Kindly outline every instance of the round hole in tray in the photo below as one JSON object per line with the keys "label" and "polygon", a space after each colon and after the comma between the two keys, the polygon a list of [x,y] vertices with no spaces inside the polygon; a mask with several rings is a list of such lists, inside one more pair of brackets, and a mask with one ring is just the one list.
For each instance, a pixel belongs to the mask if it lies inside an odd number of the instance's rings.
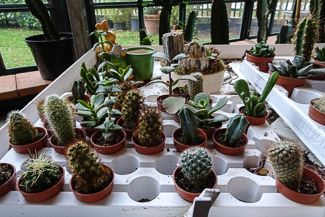
{"label": "round hole in tray", "polygon": [[140,165],[140,163],[139,159],[134,156],[130,155],[123,155],[113,160],[112,165],[113,169],[116,174],[122,175],[126,175],[132,173],[138,169]]}
{"label": "round hole in tray", "polygon": [[227,162],[223,159],[215,156],[213,156],[213,163],[214,161],[213,169],[217,175],[221,175],[227,172],[228,168],[227,166]]}
{"label": "round hole in tray", "polygon": [[138,202],[148,202],[156,198],[159,194],[160,190],[160,186],[159,182],[155,179],[151,177],[146,176],[142,176],[135,179],[130,182],[129,187],[128,196],[129,194],[130,198]]}
{"label": "round hole in tray", "polygon": [[164,174],[165,175],[172,175],[174,171],[177,166],[178,158],[176,156],[172,155],[166,155],[161,157],[157,160],[156,161],[156,170],[160,173]]}
{"label": "round hole in tray", "polygon": [[262,195],[259,191],[259,186],[257,183],[250,179],[243,177],[236,177],[232,179],[231,179],[228,184],[228,192],[234,197],[240,201],[247,203],[254,203],[260,200]]}

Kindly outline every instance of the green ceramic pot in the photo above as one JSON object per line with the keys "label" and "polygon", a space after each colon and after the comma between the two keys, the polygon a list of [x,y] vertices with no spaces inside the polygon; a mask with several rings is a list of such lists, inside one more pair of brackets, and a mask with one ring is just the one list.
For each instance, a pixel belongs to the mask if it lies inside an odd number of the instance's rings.
{"label": "green ceramic pot", "polygon": [[136,80],[144,80],[151,79],[153,74],[154,61],[154,57],[152,55],[157,51],[153,48],[149,47],[130,47],[132,48],[127,48],[127,53],[126,55],[127,59],[127,63],[130,64],[134,71],[135,79]]}

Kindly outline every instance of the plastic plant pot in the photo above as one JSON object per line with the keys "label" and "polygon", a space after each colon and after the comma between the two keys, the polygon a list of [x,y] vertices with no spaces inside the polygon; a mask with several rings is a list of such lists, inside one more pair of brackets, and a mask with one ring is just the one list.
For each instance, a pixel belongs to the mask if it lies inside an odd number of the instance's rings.
{"label": "plastic plant pot", "polygon": [[259,71],[266,72],[264,73],[268,72],[269,68],[268,63],[272,63],[273,59],[274,61],[274,56],[270,57],[256,57],[251,55],[247,53],[246,54],[247,61],[254,63],[255,65],[259,67]]}
{"label": "plastic plant pot", "polygon": [[111,154],[119,152],[124,146],[125,144],[126,137],[126,133],[124,130],[120,130],[116,132],[122,135],[123,139],[117,143],[109,146],[102,146],[97,144],[96,142],[99,137],[100,137],[102,132],[101,131],[97,131],[92,135],[90,140],[92,145],[93,145],[94,149],[99,153],[104,154]]}
{"label": "plastic plant pot", "polygon": [[137,152],[141,154],[147,155],[151,155],[156,154],[162,151],[164,147],[165,143],[166,137],[165,133],[163,133],[163,141],[159,144],[157,146],[149,147],[142,146],[136,143],[135,139],[134,141],[134,136],[132,136],[131,140],[132,140],[134,147]]}
{"label": "plastic plant pot", "polygon": [[[181,152],[186,149],[192,147],[196,147],[192,145],[187,145],[182,143],[178,141],[176,141],[178,140],[174,137],[178,134],[182,132],[182,130],[181,128],[177,128],[177,129],[173,131],[172,136],[174,143],[174,145],[177,150],[177,151]],[[204,146],[206,145],[207,141],[207,136],[202,129],[198,129],[199,135],[205,140],[200,144],[195,146],[205,147]]]}

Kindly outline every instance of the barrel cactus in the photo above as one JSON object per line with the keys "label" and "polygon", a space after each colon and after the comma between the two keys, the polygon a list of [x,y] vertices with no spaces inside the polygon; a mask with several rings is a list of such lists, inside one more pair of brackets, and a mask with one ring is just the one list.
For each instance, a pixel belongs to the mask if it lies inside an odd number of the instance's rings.
{"label": "barrel cactus", "polygon": [[183,174],[190,182],[199,192],[203,190],[206,186],[210,172],[212,171],[213,161],[212,155],[210,153],[207,149],[200,147],[193,147],[187,149],[183,151],[180,157],[179,163],[180,169]]}
{"label": "barrel cactus", "polygon": [[303,157],[302,152],[298,144],[294,142],[290,141],[283,141],[276,143],[271,146],[268,151],[268,156],[272,164],[275,173],[278,180],[287,187],[293,190],[297,191],[302,179],[303,169]]}
{"label": "barrel cactus", "polygon": [[26,118],[24,114],[18,111],[14,111],[9,114],[9,119],[8,117],[9,122],[8,127],[8,131],[10,142],[15,145],[23,145],[28,144],[33,142],[37,139],[38,135],[38,131],[37,128],[33,127],[32,123]]}
{"label": "barrel cactus", "polygon": [[142,146],[150,147],[159,145],[162,141],[163,137],[162,117],[158,109],[154,108],[147,108],[141,116],[139,120],[139,123],[137,131],[134,134],[137,143]]}
{"label": "barrel cactus", "polygon": [[322,97],[318,99],[313,101],[313,106],[319,110],[320,111],[325,113],[325,96]]}
{"label": "barrel cactus", "polygon": [[115,109],[121,110],[122,108],[123,102],[126,95],[128,91],[131,91],[129,90],[133,89],[133,85],[129,82],[125,82],[120,86],[121,92],[117,92],[116,99],[115,97],[116,102],[114,106]]}
{"label": "barrel cactus", "polygon": [[80,193],[88,194],[97,192],[103,189],[108,186],[112,179],[112,175],[111,170],[107,170],[103,164],[99,161],[98,157],[95,152],[91,149],[87,143],[80,141],[68,147],[67,156],[69,166],[75,178],[74,181],[75,181],[74,186],[74,190]]}
{"label": "barrel cactus", "polygon": [[191,100],[193,100],[196,94],[203,92],[203,77],[200,75],[195,75],[194,77],[198,80],[196,81],[189,80],[188,83],[187,88],[188,86],[188,92]]}
{"label": "barrel cactus", "polygon": [[128,129],[132,129],[136,128],[138,124],[138,120],[140,115],[140,111],[143,103],[143,98],[139,90],[134,89],[136,90],[130,90],[125,96],[122,108],[122,113],[123,127],[127,128]]}
{"label": "barrel cactus", "polygon": [[44,108],[45,112],[45,116],[58,141],[58,145],[65,146],[74,141],[75,137],[74,129],[73,124],[74,120],[73,116],[75,111],[69,102],[61,99],[56,95],[50,95],[52,96],[48,96],[45,102]]}

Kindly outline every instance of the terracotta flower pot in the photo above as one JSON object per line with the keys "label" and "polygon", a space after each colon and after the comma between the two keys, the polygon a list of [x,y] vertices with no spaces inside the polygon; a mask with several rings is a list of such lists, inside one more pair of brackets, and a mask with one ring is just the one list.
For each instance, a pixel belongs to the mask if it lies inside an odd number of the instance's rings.
{"label": "terracotta flower pot", "polygon": [[101,200],[108,196],[112,191],[114,184],[114,174],[113,170],[109,167],[105,165],[104,166],[111,171],[112,175],[112,179],[108,186],[102,190],[98,192],[90,194],[87,194],[79,193],[74,190],[75,176],[72,177],[70,181],[70,185],[69,186],[71,190],[74,194],[76,198],[77,199],[82,202],[87,203],[93,203]]}
{"label": "terracotta flower pot", "polygon": [[264,124],[267,119],[269,115],[269,114],[266,110],[264,116],[262,117],[254,117],[246,115],[244,114],[246,113],[245,110],[245,106],[243,106],[239,108],[239,113],[244,115],[247,120],[248,120],[250,126],[251,125],[260,125]]}
{"label": "terracotta flower pot", "polygon": [[186,99],[190,96],[189,95],[188,93],[180,93],[179,89],[181,88],[178,87],[173,90],[173,95],[176,97],[182,97]]}
{"label": "terracotta flower pot", "polygon": [[[90,102],[90,95],[89,94],[85,94],[85,97],[84,101],[86,102]],[[74,104],[73,101],[73,96],[71,95],[66,98],[70,101],[70,102]]]}
{"label": "terracotta flower pot", "polygon": [[163,142],[162,142],[156,146],[151,147],[147,147],[139,145],[134,141],[134,134],[131,139],[133,143],[135,149],[138,153],[146,155],[152,155],[161,152],[163,149],[165,144],[166,136],[164,132],[163,133]]}
{"label": "terracotta flower pot", "polygon": [[104,154],[111,154],[115,153],[119,151],[124,147],[126,138],[126,134],[124,130],[120,130],[116,132],[120,134],[124,138],[119,142],[113,145],[107,146],[101,146],[96,144],[97,139],[100,137],[102,132],[101,131],[97,131],[92,135],[90,140],[92,145],[93,145],[94,149],[99,153]]}
{"label": "terracotta flower pot", "polygon": [[247,62],[248,61],[253,63],[257,66],[258,66],[260,71],[264,72],[268,72],[269,69],[268,64],[268,63],[272,63],[273,59],[274,61],[274,56],[270,57],[259,57],[251,56],[250,54],[246,53]]}
{"label": "terracotta flower pot", "polygon": [[[127,138],[131,138],[133,134],[134,130],[126,129],[124,128],[123,130],[125,131]],[[123,122],[122,117],[117,120],[117,125],[124,127],[123,126]]]}
{"label": "terracotta flower pot", "polygon": [[287,198],[295,202],[303,204],[310,204],[317,201],[324,192],[325,190],[324,180],[321,177],[311,170],[305,167],[303,169],[303,176],[310,179],[314,180],[316,182],[319,192],[318,194],[303,194],[295,191],[288,188],[284,185],[277,179],[276,180],[276,185],[279,192]]}
{"label": "terracotta flower pot", "polygon": [[178,115],[177,114],[173,114],[173,118],[175,122],[180,123],[180,120]]}
{"label": "terracotta flower pot", "polygon": [[298,78],[294,78],[286,77],[279,75],[279,77],[276,83],[276,84],[281,86],[287,90],[288,92],[288,96],[290,97],[292,92],[295,87],[299,87],[304,85],[306,79]]}
{"label": "terracotta flower pot", "polygon": [[39,150],[46,146],[47,142],[47,133],[46,129],[45,129],[41,127],[36,127],[38,131],[44,133],[44,135],[38,140],[32,143],[24,145],[16,145],[12,144],[9,140],[10,145],[17,153],[24,154],[35,153],[35,151]]}
{"label": "terracotta flower pot", "polygon": [[315,121],[323,125],[325,125],[325,113],[320,111],[316,108],[313,106],[313,102],[318,99],[320,98],[316,98],[310,101],[309,113],[309,116]]}
{"label": "terracotta flower pot", "polygon": [[165,99],[169,97],[169,95],[162,95],[158,97],[157,98],[157,106],[160,111],[165,112],[166,112],[166,111],[163,106],[163,103],[162,103]]}
{"label": "terracotta flower pot", "polygon": [[219,123],[218,126],[213,129],[208,129],[198,128],[202,130],[203,130],[209,139],[211,139],[212,135],[213,135],[214,131],[220,129],[222,127],[222,123]]}
{"label": "terracotta flower pot", "polygon": [[234,148],[225,146],[226,145],[220,144],[220,143],[216,141],[215,136],[220,133],[220,134],[224,134],[226,130],[227,129],[218,129],[220,130],[216,130],[213,134],[212,137],[214,144],[215,148],[216,146],[217,151],[223,154],[233,156],[242,154],[245,150],[248,144],[248,138],[245,133],[242,136],[242,140],[243,138],[246,142],[244,146]]}
{"label": "terracotta flower pot", "polygon": [[57,165],[61,168],[62,172],[62,176],[60,180],[53,186],[48,189],[41,192],[33,193],[27,193],[23,191],[19,188],[19,185],[21,178],[17,181],[16,187],[18,191],[22,194],[25,199],[26,200],[32,202],[41,202],[49,199],[60,193],[62,190],[64,185],[65,173],[64,169],[58,164]]}
{"label": "terracotta flower pot", "polygon": [[87,128],[81,125],[82,129],[86,132],[86,136],[89,137],[91,137],[94,133],[98,131],[97,129],[91,128]]}
{"label": "terracotta flower pot", "polygon": [[0,197],[8,193],[9,191],[14,190],[14,189],[16,182],[16,170],[14,166],[8,163],[0,163],[0,165],[7,165],[13,170],[13,174],[12,175],[6,182],[1,185],[0,186]]}
{"label": "terracotta flower pot", "polygon": [[144,22],[146,27],[147,33],[147,34],[151,35],[154,34],[158,34],[159,32],[159,28],[160,14],[145,14],[144,17]]}
{"label": "terracotta flower pot", "polygon": [[[51,145],[54,149],[56,153],[65,155],[67,150],[69,146],[69,144],[68,144],[65,146],[60,146],[56,145],[56,140],[55,142],[56,138],[54,134],[53,134],[50,139],[50,143]],[[74,128],[76,135],[77,133],[81,135],[82,135],[82,140],[86,141],[86,133],[83,129],[79,128]]]}
{"label": "terracotta flower pot", "polygon": [[321,68],[325,68],[325,62],[317,61],[319,60],[314,60],[313,64]]}
{"label": "terracotta flower pot", "polygon": [[[174,145],[177,150],[177,151],[181,152],[186,149],[192,147],[196,147],[194,146],[188,145],[180,143],[180,142],[175,139],[175,135],[176,135],[182,132],[182,130],[181,128],[177,128],[177,129],[173,131],[172,136],[174,143]],[[204,146],[206,145],[207,141],[207,136],[204,132],[203,130],[199,129],[198,128],[199,135],[205,140],[200,144],[195,146],[205,147]]]}
{"label": "terracotta flower pot", "polygon": [[[173,179],[176,191],[183,199],[189,202],[193,202],[196,196],[197,197],[202,193],[195,193],[189,192],[181,188],[177,183],[175,179],[175,177],[177,177],[180,171],[180,167],[177,167],[174,171],[173,175]],[[213,169],[211,171],[215,177],[215,183],[213,187],[211,188],[216,188],[217,184],[217,176]]]}

